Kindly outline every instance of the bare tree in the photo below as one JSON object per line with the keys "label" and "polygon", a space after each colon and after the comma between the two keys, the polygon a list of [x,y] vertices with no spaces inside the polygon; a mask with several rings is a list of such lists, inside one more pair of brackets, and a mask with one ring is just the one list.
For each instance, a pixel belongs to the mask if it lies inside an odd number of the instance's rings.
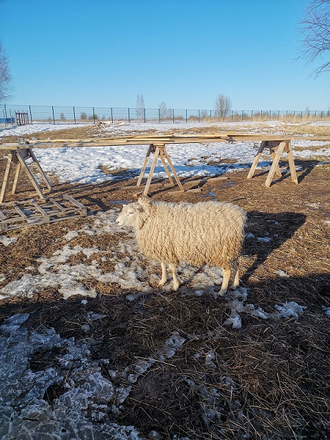
{"label": "bare tree", "polygon": [[137,96],[136,109],[136,113],[137,119],[143,121],[145,116],[145,107],[143,95],[138,94]]}
{"label": "bare tree", "polygon": [[10,85],[11,81],[11,76],[9,71],[8,62],[5,52],[0,42],[0,102],[12,98],[12,93],[11,95],[12,90]]}
{"label": "bare tree", "polygon": [[307,59],[307,63],[311,63],[316,60],[320,60],[322,64],[315,70],[315,75],[317,76],[327,71],[330,71],[330,0],[313,0],[306,10],[304,20],[301,22],[302,26],[302,46],[303,44],[302,56]]}
{"label": "bare tree", "polygon": [[166,104],[163,100],[159,105],[159,113],[160,119],[166,119],[168,115],[167,105]]}
{"label": "bare tree", "polygon": [[221,118],[223,118],[230,112],[231,108],[231,101],[229,97],[224,95],[225,94],[219,94],[215,102],[215,116]]}

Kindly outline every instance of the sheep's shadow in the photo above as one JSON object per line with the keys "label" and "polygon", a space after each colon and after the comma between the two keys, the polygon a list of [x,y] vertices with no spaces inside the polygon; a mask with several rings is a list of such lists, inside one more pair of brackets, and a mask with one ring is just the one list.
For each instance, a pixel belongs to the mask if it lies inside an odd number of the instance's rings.
{"label": "sheep's shadow", "polygon": [[262,265],[270,254],[293,236],[300,227],[305,223],[306,215],[300,213],[292,212],[269,213],[257,211],[250,211],[247,215],[247,222],[245,230],[246,234],[243,247],[243,255],[254,256],[255,258],[253,264],[246,271],[242,277],[242,281],[246,282],[250,276],[254,273],[259,266]]}

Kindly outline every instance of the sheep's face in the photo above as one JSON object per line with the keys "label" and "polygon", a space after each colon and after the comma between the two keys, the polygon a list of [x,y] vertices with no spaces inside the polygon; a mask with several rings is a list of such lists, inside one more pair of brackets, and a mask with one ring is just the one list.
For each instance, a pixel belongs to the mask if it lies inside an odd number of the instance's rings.
{"label": "sheep's face", "polygon": [[139,205],[136,203],[130,203],[132,204],[125,205],[116,220],[116,224],[121,227],[126,226],[135,227],[137,222]]}

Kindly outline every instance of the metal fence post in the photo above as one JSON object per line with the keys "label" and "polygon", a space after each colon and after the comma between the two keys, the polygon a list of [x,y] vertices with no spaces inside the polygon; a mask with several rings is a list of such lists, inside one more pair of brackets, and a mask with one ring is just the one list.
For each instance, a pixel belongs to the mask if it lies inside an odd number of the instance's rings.
{"label": "metal fence post", "polygon": [[128,121],[130,124],[130,110],[128,107],[128,114],[127,112],[128,116]]}
{"label": "metal fence post", "polygon": [[73,113],[75,124],[77,124],[76,117],[75,108],[73,105]]}
{"label": "metal fence post", "polygon": [[113,108],[111,107],[110,111],[111,109],[111,118],[112,124],[114,122],[113,115]]}
{"label": "metal fence post", "polygon": [[174,125],[175,121],[174,109],[172,109],[172,116],[173,123]]}
{"label": "metal fence post", "polygon": [[54,126],[55,124],[55,115],[54,108],[52,105],[52,109],[53,121]]}
{"label": "metal fence post", "polygon": [[95,110],[93,106],[93,121],[95,125]]}
{"label": "metal fence post", "polygon": [[144,124],[146,121],[146,110],[147,109],[143,108],[143,116]]}
{"label": "metal fence post", "polygon": [[33,119],[32,114],[31,105],[29,105],[30,120],[30,123],[33,124]]}

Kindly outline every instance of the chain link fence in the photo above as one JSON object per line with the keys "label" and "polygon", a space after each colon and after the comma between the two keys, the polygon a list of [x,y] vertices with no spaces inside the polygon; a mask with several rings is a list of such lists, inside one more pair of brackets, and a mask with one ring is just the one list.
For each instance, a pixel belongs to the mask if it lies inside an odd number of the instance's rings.
{"label": "chain link fence", "polygon": [[125,121],[126,122],[140,122],[144,123],[149,122],[166,123],[187,122],[216,122],[220,121],[229,122],[234,122],[254,120],[294,120],[305,119],[309,120],[330,119],[330,109],[327,111],[313,111],[307,110],[301,111],[287,110],[283,111],[263,110],[245,110],[237,111],[233,110],[229,112],[223,117],[218,117],[216,110],[192,110],[188,109],[146,108],[93,107],[22,105],[10,105],[4,104],[0,106],[0,124],[5,125],[12,125],[17,123],[17,114],[23,114],[30,124],[37,123],[51,123],[55,124],[68,123],[76,124],[87,123],[97,123],[100,121],[107,121],[112,123]]}

